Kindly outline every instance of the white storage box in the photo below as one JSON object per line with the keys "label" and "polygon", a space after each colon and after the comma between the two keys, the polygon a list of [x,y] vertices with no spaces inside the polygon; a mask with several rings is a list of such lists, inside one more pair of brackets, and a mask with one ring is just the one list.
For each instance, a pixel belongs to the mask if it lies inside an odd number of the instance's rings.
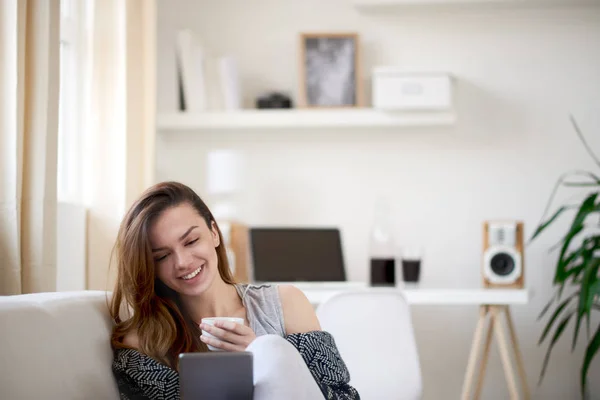
{"label": "white storage box", "polygon": [[395,67],[378,67],[373,70],[372,87],[372,107],[377,109],[392,110],[452,110],[452,78],[449,74],[428,72],[418,73],[407,72]]}

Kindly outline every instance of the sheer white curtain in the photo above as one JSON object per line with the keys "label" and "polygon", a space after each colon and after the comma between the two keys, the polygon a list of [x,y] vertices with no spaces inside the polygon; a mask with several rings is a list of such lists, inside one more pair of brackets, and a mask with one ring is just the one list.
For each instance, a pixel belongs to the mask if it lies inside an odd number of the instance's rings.
{"label": "sheer white curtain", "polygon": [[108,274],[109,258],[124,211],[141,192],[152,183],[154,166],[155,54],[155,0],[91,0],[91,28],[86,39],[88,73],[90,86],[85,115],[86,137],[84,148],[85,159],[83,180],[84,202],[88,208],[87,289],[112,289],[114,269]]}
{"label": "sheer white curtain", "polygon": [[0,4],[0,295],[5,295],[55,290],[56,284],[56,178],[59,78],[59,49],[60,5],[59,0],[2,0]]}

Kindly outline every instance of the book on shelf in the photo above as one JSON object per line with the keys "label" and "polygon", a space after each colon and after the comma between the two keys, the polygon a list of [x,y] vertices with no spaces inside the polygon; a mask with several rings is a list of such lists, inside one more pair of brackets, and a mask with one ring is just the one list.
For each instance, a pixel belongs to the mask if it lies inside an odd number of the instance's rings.
{"label": "book on shelf", "polygon": [[203,46],[191,30],[185,29],[178,32],[176,48],[177,78],[180,94],[180,110],[193,113],[198,113],[210,111],[233,111],[241,109],[241,92],[237,60],[231,56],[215,56],[207,47]]}

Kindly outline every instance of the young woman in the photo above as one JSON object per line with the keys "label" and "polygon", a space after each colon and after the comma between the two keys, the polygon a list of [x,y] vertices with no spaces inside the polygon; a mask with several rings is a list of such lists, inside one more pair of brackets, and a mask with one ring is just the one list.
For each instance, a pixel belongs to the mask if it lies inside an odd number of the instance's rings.
{"label": "young woman", "polygon": [[[231,275],[221,234],[217,224],[207,206],[193,190],[179,182],[164,182],[149,188],[133,205],[122,222],[115,247],[118,274],[116,286],[111,301],[111,313],[115,323],[112,338],[114,353],[113,370],[122,399],[179,399],[178,359],[179,353],[208,351],[207,344],[228,351],[252,351],[254,362],[255,399],[307,399],[328,398],[358,399],[358,393],[349,384],[349,374],[331,336],[322,330],[311,305],[302,292],[293,286],[235,284]],[[215,316],[242,317],[245,323],[216,322],[214,327],[201,324],[202,318]],[[203,335],[202,330],[211,334],[214,338]]]}

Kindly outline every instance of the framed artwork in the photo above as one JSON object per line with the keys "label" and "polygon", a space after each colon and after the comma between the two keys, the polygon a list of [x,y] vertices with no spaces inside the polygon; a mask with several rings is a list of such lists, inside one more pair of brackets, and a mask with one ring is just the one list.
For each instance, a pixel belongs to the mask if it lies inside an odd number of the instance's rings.
{"label": "framed artwork", "polygon": [[357,33],[301,33],[300,38],[300,75],[299,106],[304,107],[358,107],[362,105],[362,88],[360,82],[359,53],[359,38]]}

